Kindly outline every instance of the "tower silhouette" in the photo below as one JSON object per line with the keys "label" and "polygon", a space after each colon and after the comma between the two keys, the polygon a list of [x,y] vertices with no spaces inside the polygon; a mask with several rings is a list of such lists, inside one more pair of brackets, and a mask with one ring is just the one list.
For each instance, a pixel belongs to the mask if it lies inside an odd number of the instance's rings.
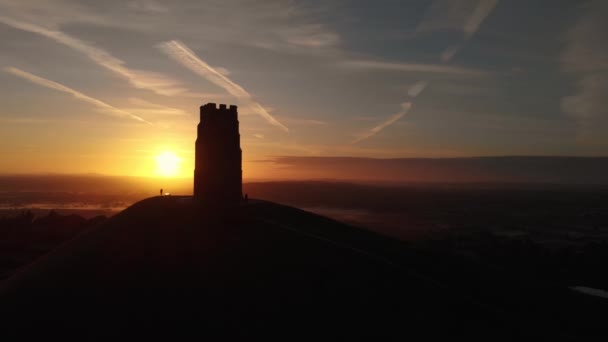
{"label": "tower silhouette", "polygon": [[240,139],[237,106],[232,105],[228,108],[224,103],[217,108],[215,103],[208,103],[200,107],[200,121],[197,127],[197,136],[195,147],[194,196],[199,201],[222,204],[236,204],[242,199],[242,152],[240,146]]}

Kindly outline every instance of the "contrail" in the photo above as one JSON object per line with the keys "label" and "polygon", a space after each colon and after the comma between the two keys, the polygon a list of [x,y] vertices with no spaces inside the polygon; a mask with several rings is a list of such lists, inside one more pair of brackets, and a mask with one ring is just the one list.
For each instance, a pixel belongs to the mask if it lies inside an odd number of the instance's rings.
{"label": "contrail", "polygon": [[447,74],[469,76],[485,76],[492,74],[486,71],[471,69],[462,67],[439,64],[404,63],[398,63],[367,60],[348,60],[340,63],[340,66],[358,70],[379,70],[405,72],[415,72],[428,73]]}
{"label": "contrail", "polygon": [[155,104],[139,98],[132,97],[128,99],[130,103],[136,107],[126,108],[125,109],[131,112],[138,113],[144,113],[154,115],[184,116],[188,114],[180,109],[169,107],[162,105]]}
{"label": "contrail", "polygon": [[385,128],[393,124],[406,115],[411,107],[411,102],[406,102],[401,104],[403,110],[400,112],[395,114],[380,124],[376,126],[362,135],[350,144],[354,144],[358,143],[375,135],[381,131]]}
{"label": "contrail", "polygon": [[418,81],[418,82],[411,86],[408,90],[408,95],[412,98],[414,98],[418,96],[429,85],[429,81]]}
{"label": "contrail", "polygon": [[[407,101],[401,104],[403,110],[400,112],[395,114],[379,125],[374,127],[365,133],[355,140],[350,143],[352,144],[356,144],[375,135],[385,128],[391,125],[396,122],[404,116],[405,116],[412,106],[412,102]],[[408,95],[412,101],[424,91],[429,84],[429,81],[419,81],[414,84],[408,89]]]}
{"label": "contrail", "polygon": [[480,26],[487,17],[494,9],[498,5],[498,0],[480,0],[477,5],[473,11],[467,19],[464,25],[463,30],[465,33],[465,39],[471,38],[478,30]]}
{"label": "contrail", "polygon": [[8,67],[3,70],[9,73],[38,85],[58,91],[70,94],[76,98],[89,103],[101,109],[110,115],[118,117],[128,117],[135,120],[146,123],[151,125],[151,123],[138,116],[112,106],[102,101],[84,94],[66,86],[61,84],[35,75],[17,68],[12,67]]}
{"label": "contrail", "polygon": [[[464,41],[470,39],[477,31],[482,23],[498,4],[498,0],[475,0],[476,5],[473,10],[465,20],[461,28],[465,34]],[[452,0],[437,0],[431,7],[430,11],[422,22],[418,27],[418,31],[429,29],[446,28],[453,28],[454,23],[458,22],[457,18],[451,18],[452,13],[443,13],[443,19],[448,19],[445,23],[437,22],[435,16],[442,7],[456,9],[462,6],[466,7],[466,3],[447,2]],[[379,125],[373,128],[352,142],[352,145],[373,136],[385,128],[391,125],[406,115],[413,104],[410,102],[402,103],[403,111],[395,114]],[[443,68],[448,68],[445,64],[451,61],[461,48],[462,44],[449,46],[439,57],[444,64]],[[412,100],[421,94],[430,83],[422,79],[408,89],[408,95]],[[460,15],[459,11],[455,12]]]}
{"label": "contrail", "polygon": [[[481,25],[492,12],[498,4],[500,0],[435,0],[429,8],[417,28],[417,32],[432,31],[445,29],[454,30],[459,30],[464,33],[463,40],[465,42],[471,38],[479,29]],[[443,63],[449,63],[463,46],[463,42],[458,44],[452,45],[442,52],[440,58]]]}
{"label": "contrail", "polygon": [[230,94],[241,101],[245,102],[255,112],[265,119],[271,124],[278,127],[287,132],[288,128],[277,120],[264,109],[262,105],[255,101],[251,95],[244,88],[237,84],[202,60],[191,50],[187,46],[181,42],[173,40],[159,45],[162,51],[176,61],[192,71],[225,90]]}
{"label": "contrail", "polygon": [[147,71],[130,69],[124,66],[125,62],[113,56],[109,53],[99,48],[95,47],[69,35],[57,30],[53,30],[31,23],[16,20],[0,15],[0,23],[10,26],[14,28],[43,36],[68,47],[85,55],[97,64],[126,79],[136,88],[149,90],[161,95],[170,96],[176,95],[187,92],[187,89],[181,87],[179,82],[165,75],[159,73]]}

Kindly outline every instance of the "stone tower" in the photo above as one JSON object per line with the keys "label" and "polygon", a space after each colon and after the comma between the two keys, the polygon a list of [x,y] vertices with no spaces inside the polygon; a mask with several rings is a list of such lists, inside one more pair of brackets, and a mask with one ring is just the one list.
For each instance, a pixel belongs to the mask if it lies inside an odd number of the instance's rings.
{"label": "stone tower", "polygon": [[236,204],[242,199],[242,153],[240,145],[239,125],[237,107],[232,105],[228,108],[224,103],[217,108],[215,103],[208,103],[200,107],[200,122],[197,127],[197,136],[195,147],[194,194],[195,199],[205,202],[221,204]]}

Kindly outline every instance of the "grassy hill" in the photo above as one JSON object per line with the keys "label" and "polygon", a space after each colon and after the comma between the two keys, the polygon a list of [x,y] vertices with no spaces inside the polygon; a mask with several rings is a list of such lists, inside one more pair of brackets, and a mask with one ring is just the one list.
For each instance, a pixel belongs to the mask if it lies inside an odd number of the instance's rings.
{"label": "grassy hill", "polygon": [[278,337],[286,339],[405,339],[413,336],[482,338],[511,340],[520,336],[570,336],[602,333],[601,326],[596,327],[591,311],[605,308],[604,304],[566,290],[517,276],[475,261],[426,253],[398,241],[297,209],[255,199],[230,210],[201,206],[188,197],[152,197],[139,202],[30,265],[3,283],[0,294],[6,335],[57,337],[68,339],[185,338],[219,336],[224,339],[251,337]]}

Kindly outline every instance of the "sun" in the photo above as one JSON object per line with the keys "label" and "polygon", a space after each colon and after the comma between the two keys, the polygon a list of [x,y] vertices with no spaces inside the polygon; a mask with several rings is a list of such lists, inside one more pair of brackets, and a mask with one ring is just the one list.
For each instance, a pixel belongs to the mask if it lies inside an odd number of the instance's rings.
{"label": "sun", "polygon": [[179,171],[179,167],[182,159],[178,157],[175,153],[168,151],[164,151],[155,157],[157,165],[157,174],[164,177],[173,177],[177,175]]}

